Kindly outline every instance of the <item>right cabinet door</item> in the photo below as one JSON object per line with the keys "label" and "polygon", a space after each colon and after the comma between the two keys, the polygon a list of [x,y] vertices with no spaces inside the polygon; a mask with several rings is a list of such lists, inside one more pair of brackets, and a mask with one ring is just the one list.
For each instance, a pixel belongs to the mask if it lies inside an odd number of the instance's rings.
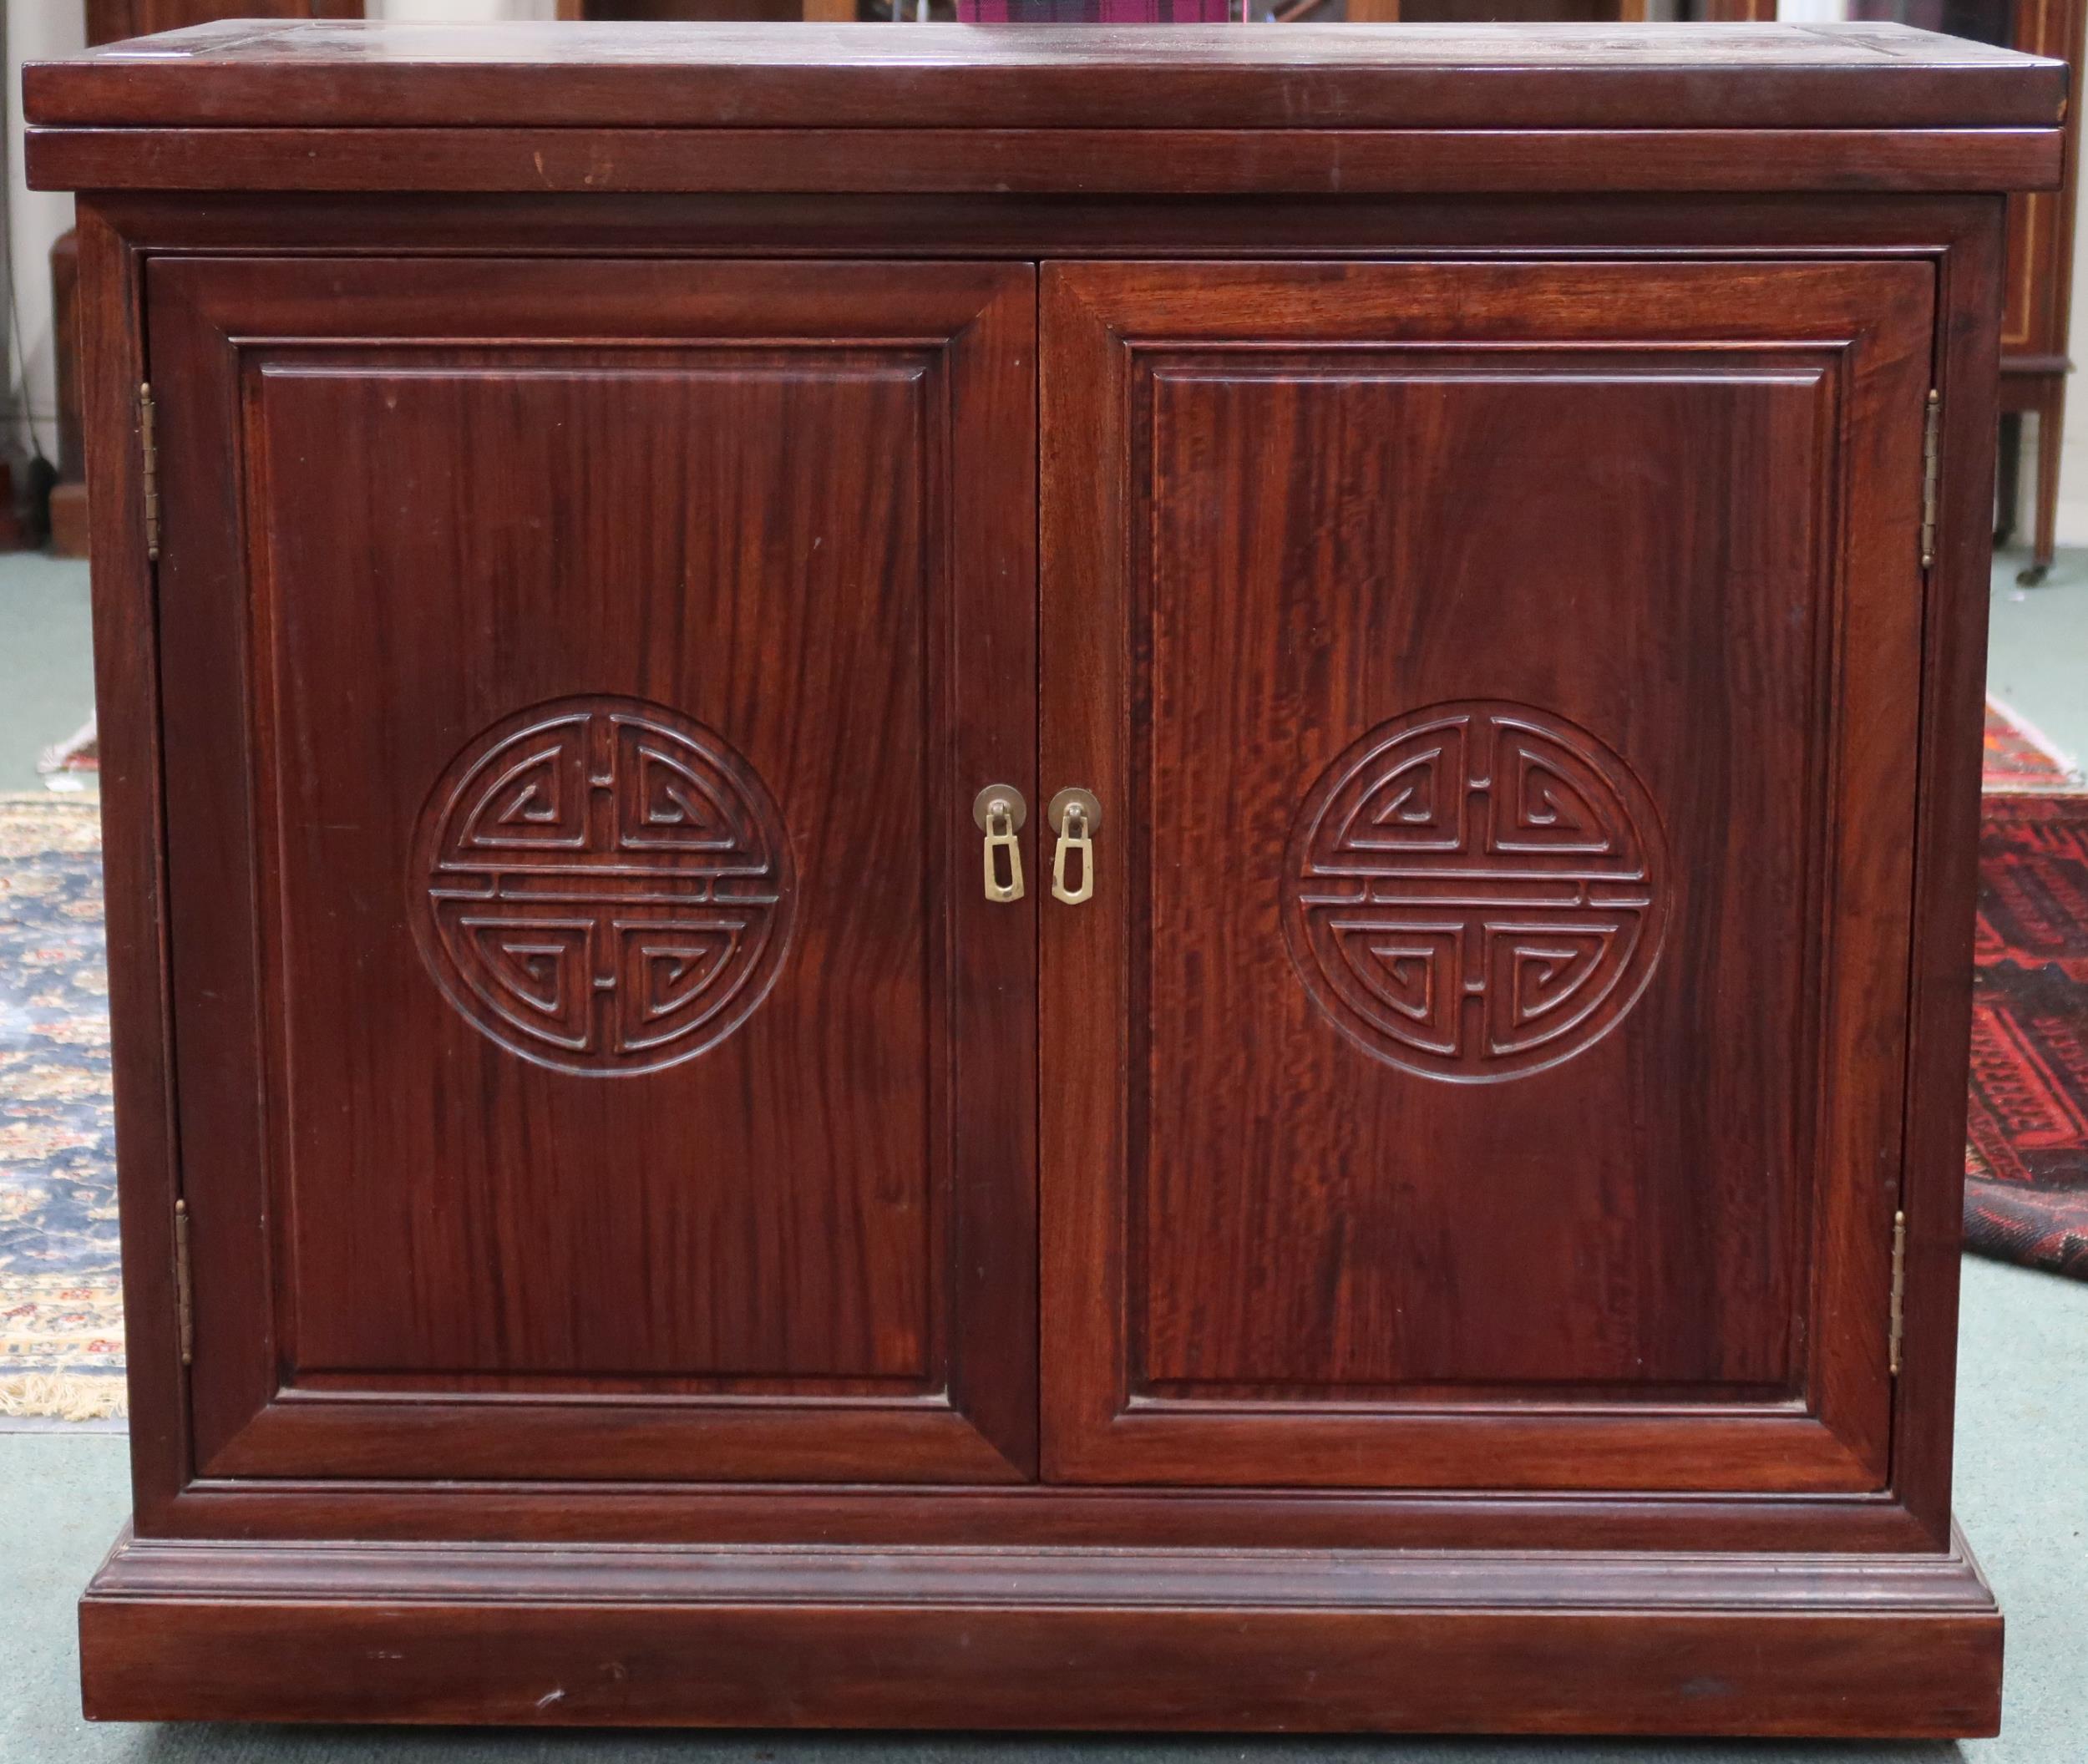
{"label": "right cabinet door", "polygon": [[1847,1491],[1883,1487],[1890,1467],[1889,1297],[1903,1098],[1933,277],[1925,264],[1879,262],[1049,265],[1043,278],[1043,790],[1085,785],[1101,802],[1092,899],[1043,906],[1043,1414],[1047,1475],[1068,1481],[1444,1488]]}

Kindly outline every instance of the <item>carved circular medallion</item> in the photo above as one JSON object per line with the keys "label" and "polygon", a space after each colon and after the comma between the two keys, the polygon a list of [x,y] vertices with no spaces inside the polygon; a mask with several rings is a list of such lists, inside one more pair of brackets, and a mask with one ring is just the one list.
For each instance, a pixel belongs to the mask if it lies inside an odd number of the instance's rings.
{"label": "carved circular medallion", "polygon": [[447,999],[477,1028],[509,1051],[547,1067],[602,1076],[653,1071],[703,1052],[739,1026],[773,985],[790,938],[794,888],[788,843],[775,803],[747,760],[712,730],[663,706],[625,697],[588,696],[544,702],[499,722],[466,745],[434,784],[420,816],[408,878],[409,910],[421,955]]}
{"label": "carved circular medallion", "polygon": [[1667,910],[1667,864],[1660,823],[1647,791],[1620,757],[1565,719],[1511,702],[1472,701],[1434,705],[1379,726],[1343,753],[1310,790],[1295,821],[1285,866],[1283,914],[1287,945],[1306,990],[1334,1024],[1366,1052],[1413,1073],[1452,1082],[1483,1082],[1533,1073],[1569,1058],[1613,1028],[1641,994],[1660,955]]}

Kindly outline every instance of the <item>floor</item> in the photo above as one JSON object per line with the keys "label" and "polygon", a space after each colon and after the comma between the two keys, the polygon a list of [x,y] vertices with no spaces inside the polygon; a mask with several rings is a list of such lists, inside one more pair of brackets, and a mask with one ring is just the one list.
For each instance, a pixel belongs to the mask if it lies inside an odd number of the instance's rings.
{"label": "floor", "polygon": [[0,554],[0,794],[43,788],[34,763],[39,750],[66,739],[79,727],[94,706],[87,565],[54,560],[33,554]]}
{"label": "floor", "polygon": [[[72,1602],[125,1513],[124,1439],[114,1429],[29,1425],[0,1435],[0,1610],[8,1616],[8,1693],[0,1698],[0,1764],[130,1761],[130,1764],[292,1764],[491,1761],[491,1764],[640,1764],[667,1758],[716,1764],[1362,1764],[1362,1761],[1496,1760],[1551,1764],[1677,1759],[1690,1764],[1791,1764],[1813,1759],[1877,1764],[2077,1764],[2088,1746],[2088,1285],[1974,1260],[1965,1264],[1958,1456],[1958,1511],[2009,1616],[2009,1659],[2003,1737],[1957,1746],[1747,1745],[1477,1741],[1026,1739],[986,1736],[553,1734],[324,1729],[90,1726],[79,1719]],[[0,559],[0,792],[36,788],[35,750],[71,732],[90,702],[84,568],[36,559]],[[1990,676],[1994,692],[2068,754],[2088,757],[2088,552],[2064,553],[2045,587],[2015,590],[2014,559],[1996,568]]]}
{"label": "floor", "polygon": [[1989,610],[1989,693],[2026,720],[2077,766],[2088,763],[2088,551],[2061,551],[2045,584],[2029,591],[2015,585],[2015,570],[2029,559],[2027,552],[1998,557]]}

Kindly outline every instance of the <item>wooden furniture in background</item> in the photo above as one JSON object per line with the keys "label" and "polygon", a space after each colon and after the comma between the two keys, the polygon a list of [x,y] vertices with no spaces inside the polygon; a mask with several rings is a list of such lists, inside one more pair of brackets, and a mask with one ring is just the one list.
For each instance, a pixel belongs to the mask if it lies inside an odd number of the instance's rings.
{"label": "wooden furniture in background", "polygon": [[[1503,18],[1503,9],[1498,0],[1346,0],[1346,17],[1351,23],[1481,23]],[[1513,23],[1575,22],[1584,23],[1645,22],[1648,11],[1648,0],[1543,0],[1540,5],[1514,8]]]}
{"label": "wooden furniture in background", "polygon": [[530,27],[342,36],[232,27],[26,70],[30,178],[80,199],[135,1516],[82,1604],[85,1707],[96,1717],[1946,1735],[1994,1730],[2001,1619],[1950,1520],[1952,1377],[2004,193],[2059,178],[2064,68],[1897,29],[1524,32]]}
{"label": "wooden furniture in background", "polygon": [[642,22],[763,21],[853,22],[857,17],[856,0],[559,0],[558,18],[568,21]]}
{"label": "wooden furniture in background", "polygon": [[200,23],[238,18],[284,19],[360,19],[365,13],[364,0],[85,0],[89,43],[99,44]]}
{"label": "wooden furniture in background", "polygon": [[79,398],[77,309],[78,279],[78,234],[69,228],[54,243],[51,251],[53,352],[57,412],[57,479],[51,488],[48,504],[48,545],[53,555],[76,558],[88,556],[89,535],[84,443]]}
{"label": "wooden furniture in background", "polygon": [[[2000,519],[2012,530],[2018,502],[2022,413],[2036,414],[2038,442],[2032,563],[2018,575],[2025,586],[2040,583],[2052,562],[2055,548],[2066,384],[2070,373],[2069,337],[2079,179],[2080,106],[2075,105],[2069,119],[2067,165],[2060,189],[2020,195],[2012,204],[2007,294],[2002,333],[2002,429]],[[2068,0],[2017,0],[2015,47],[2068,62],[2077,93],[2087,67],[2088,8]]]}
{"label": "wooden furniture in background", "polygon": [[[2001,435],[1996,541],[2004,544],[2013,537],[2019,506],[2023,413],[2036,415],[2038,439],[2032,561],[2017,578],[2025,585],[2037,585],[2048,573],[2055,550],[2066,380],[2071,371],[2069,342],[2079,178],[2080,109],[2075,105],[2066,121],[2066,165],[2058,189],[2017,194],[2010,199],[2006,295],[2002,327]],[[2078,0],[1963,0],[1955,6],[1914,3],[1925,23],[1931,10],[1945,27],[2068,63],[2076,92],[2087,69],[2088,11]],[[1746,21],[1774,18],[1778,0],[1700,0],[1707,19]],[[1852,10],[1892,13],[1894,0],[1857,1]]]}

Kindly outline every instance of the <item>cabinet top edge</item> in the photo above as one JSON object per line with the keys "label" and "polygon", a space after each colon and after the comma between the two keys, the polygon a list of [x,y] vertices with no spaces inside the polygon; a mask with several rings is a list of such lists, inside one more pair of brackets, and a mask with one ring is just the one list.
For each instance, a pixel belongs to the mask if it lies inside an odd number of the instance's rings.
{"label": "cabinet top edge", "polygon": [[1841,129],[2050,127],[2065,113],[2065,63],[1893,24],[1225,26],[504,23],[486,25],[230,20],[124,42],[24,68],[24,113],[32,124],[115,127],[363,127],[1305,129]]}

